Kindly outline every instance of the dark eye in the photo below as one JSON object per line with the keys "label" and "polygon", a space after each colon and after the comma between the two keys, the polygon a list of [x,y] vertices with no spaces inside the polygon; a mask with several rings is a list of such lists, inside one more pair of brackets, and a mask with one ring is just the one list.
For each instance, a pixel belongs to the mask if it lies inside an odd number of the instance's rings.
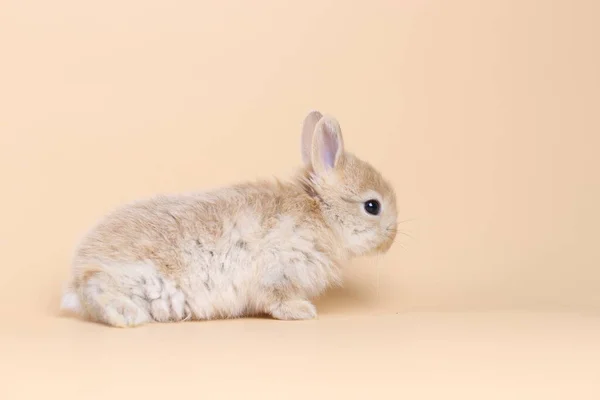
{"label": "dark eye", "polygon": [[366,212],[372,215],[378,215],[380,211],[380,205],[379,201],[372,199],[373,200],[369,200],[364,203],[364,207]]}

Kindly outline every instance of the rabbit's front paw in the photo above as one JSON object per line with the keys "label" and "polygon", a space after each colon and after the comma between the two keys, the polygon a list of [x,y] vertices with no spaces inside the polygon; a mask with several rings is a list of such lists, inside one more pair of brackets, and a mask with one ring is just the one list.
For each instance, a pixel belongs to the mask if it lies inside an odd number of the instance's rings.
{"label": "rabbit's front paw", "polygon": [[307,320],[316,318],[317,314],[316,308],[312,303],[307,300],[297,299],[292,300],[287,300],[279,303],[271,308],[271,315],[275,318],[281,320]]}

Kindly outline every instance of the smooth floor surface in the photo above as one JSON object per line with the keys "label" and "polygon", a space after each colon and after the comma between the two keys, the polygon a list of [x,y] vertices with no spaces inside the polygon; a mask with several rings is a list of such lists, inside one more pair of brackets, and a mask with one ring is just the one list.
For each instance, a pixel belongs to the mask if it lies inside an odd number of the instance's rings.
{"label": "smooth floor surface", "polygon": [[160,325],[124,330],[53,318],[22,321],[16,329],[3,329],[0,335],[2,385],[0,391],[1,399],[38,399],[47,395],[67,399],[259,398],[270,399],[298,398],[463,399],[598,399],[600,395],[600,318],[596,315],[549,313],[497,312],[493,313],[414,313],[391,315],[321,317],[317,321],[287,322],[255,319]]}

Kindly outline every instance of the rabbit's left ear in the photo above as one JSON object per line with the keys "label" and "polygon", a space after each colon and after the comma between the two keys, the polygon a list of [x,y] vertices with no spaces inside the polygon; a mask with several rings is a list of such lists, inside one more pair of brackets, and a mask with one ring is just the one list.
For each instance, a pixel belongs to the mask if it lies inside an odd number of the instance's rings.
{"label": "rabbit's left ear", "polygon": [[311,111],[304,119],[302,128],[301,147],[302,160],[305,165],[310,165],[312,160],[312,153],[313,137],[316,125],[320,120],[323,116],[319,111]]}

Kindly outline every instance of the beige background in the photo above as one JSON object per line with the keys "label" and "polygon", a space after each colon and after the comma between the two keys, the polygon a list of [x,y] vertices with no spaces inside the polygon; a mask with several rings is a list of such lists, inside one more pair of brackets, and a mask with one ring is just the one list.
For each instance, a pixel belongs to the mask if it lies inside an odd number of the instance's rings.
{"label": "beige background", "polygon": [[[268,1],[4,1],[0,1],[0,169],[2,188],[0,235],[1,345],[4,399],[37,398],[41,394],[60,393],[63,398],[119,398],[136,394],[220,398],[237,393],[265,398],[345,396],[351,398],[441,397],[504,398],[598,398],[600,351],[600,234],[600,117],[600,3],[593,1],[484,1],[398,0],[363,2],[332,0],[292,2]],[[359,260],[348,267],[347,287],[319,299],[320,320],[289,324],[265,320],[222,321],[116,330],[59,317],[57,307],[75,241],[104,213],[123,202],[156,193],[200,190],[247,179],[289,175],[300,161],[299,132],[303,116],[314,107],[339,118],[348,148],[378,166],[398,190],[403,234],[388,255],[377,260]],[[230,378],[243,380],[241,385],[224,383]]]}

